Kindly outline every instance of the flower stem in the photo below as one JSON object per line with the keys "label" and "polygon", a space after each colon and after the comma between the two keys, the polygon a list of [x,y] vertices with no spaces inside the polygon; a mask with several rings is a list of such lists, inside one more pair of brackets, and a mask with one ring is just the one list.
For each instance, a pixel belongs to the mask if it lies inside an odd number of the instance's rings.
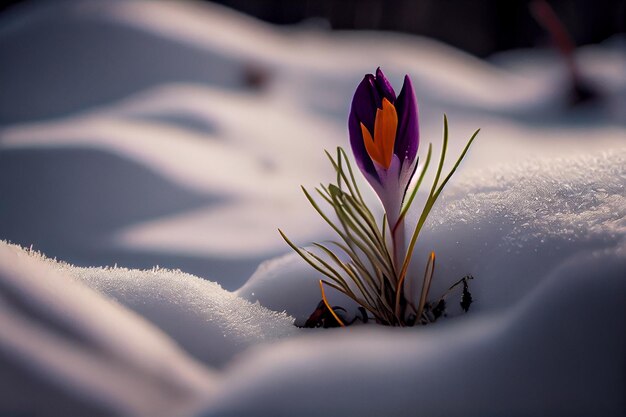
{"label": "flower stem", "polygon": [[392,237],[393,255],[394,267],[397,277],[402,265],[403,260],[404,262],[405,250],[405,229],[404,220],[405,219],[401,218],[392,229]]}

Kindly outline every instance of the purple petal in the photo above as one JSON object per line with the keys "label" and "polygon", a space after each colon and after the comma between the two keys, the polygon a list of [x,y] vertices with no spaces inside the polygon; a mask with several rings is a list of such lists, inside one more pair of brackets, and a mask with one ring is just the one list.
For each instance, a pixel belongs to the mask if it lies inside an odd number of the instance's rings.
{"label": "purple petal", "polygon": [[[388,80],[385,76],[379,66],[376,71],[376,76],[375,80],[377,89],[381,96],[385,97],[393,104],[396,100],[396,94]],[[377,107],[382,109],[382,103],[377,102]]]}
{"label": "purple petal", "polygon": [[374,132],[374,123],[376,111],[376,102],[381,100],[375,86],[374,76],[371,74],[367,74],[357,88],[353,98],[348,123],[349,132],[351,147],[357,163],[362,172],[366,172],[378,178],[374,165],[365,147],[360,124],[362,122],[370,132]]}
{"label": "purple petal", "polygon": [[[377,106],[382,100],[379,93],[376,88],[374,76],[371,74],[367,74],[358,86],[353,97],[351,110],[350,114],[356,116],[359,122],[361,122],[367,127],[370,132],[374,132],[374,124]],[[359,135],[360,133],[360,126],[359,128]]]}
{"label": "purple petal", "polygon": [[409,163],[413,162],[416,157],[419,144],[419,134],[418,109],[413,87],[410,79],[407,74],[404,79],[404,83],[399,95],[395,104],[398,117],[398,127],[394,149],[394,152],[403,162],[406,157]]}

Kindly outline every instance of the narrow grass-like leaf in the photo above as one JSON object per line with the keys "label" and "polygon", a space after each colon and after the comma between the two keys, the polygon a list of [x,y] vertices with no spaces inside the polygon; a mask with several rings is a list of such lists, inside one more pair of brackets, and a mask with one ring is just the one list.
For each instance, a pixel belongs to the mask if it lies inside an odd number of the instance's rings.
{"label": "narrow grass-like leaf", "polygon": [[418,236],[433,206],[444,187],[452,176],[467,152],[480,130],[475,131],[451,171],[447,176],[439,188],[437,188],[438,183],[445,159],[445,152],[447,151],[448,137],[448,126],[447,117],[444,113],[444,128],[442,152],[437,172],[431,191],[424,208],[412,235],[400,275],[400,277],[406,274]]}
{"label": "narrow grass-like leaf", "polygon": [[341,234],[341,232],[339,228],[332,222],[318,205],[313,198],[306,189],[307,188],[301,187],[306,197],[310,203],[318,213],[337,233]]}
{"label": "narrow grass-like leaf", "polygon": [[424,178],[431,160],[432,148],[432,144],[429,144],[426,160],[417,181],[414,186],[408,200],[405,202],[401,212],[399,218],[398,222],[403,219],[406,215],[419,189]]}
{"label": "narrow grass-like leaf", "polygon": [[435,263],[435,253],[431,251],[426,267],[425,271],[424,276],[420,298],[417,310],[417,318],[419,321],[424,310],[424,309],[434,273]]}
{"label": "narrow grass-like leaf", "polygon": [[[282,237],[305,261],[326,278],[319,281],[324,302],[339,323],[343,325],[328,303],[324,290],[324,284],[346,295],[374,316],[377,323],[404,326],[434,320],[425,311],[427,300],[434,274],[435,254],[431,253],[427,263],[418,300],[414,300],[413,280],[409,280],[407,273],[418,237],[436,201],[464,158],[480,130],[475,131],[446,177],[440,183],[448,147],[448,119],[444,114],[443,142],[437,168],[431,188],[412,234],[406,253],[396,253],[400,241],[397,233],[414,201],[430,166],[433,146],[429,145],[425,163],[411,189],[406,185],[403,193],[398,220],[392,229],[388,230],[387,213],[383,213],[381,226],[364,201],[355,178],[348,156],[340,146],[335,157],[326,151],[327,156],[336,172],[336,184],[322,185],[315,190],[332,211],[326,214],[308,191],[302,187],[307,200],[341,239],[330,242],[346,255],[341,257],[325,244],[314,243],[315,247],[321,251],[321,256],[309,250],[297,247],[279,230]],[[411,176],[416,174],[418,164],[415,160],[415,170]],[[400,271],[397,263],[402,260]],[[328,217],[333,212],[335,216]]]}
{"label": "narrow grass-like leaf", "polygon": [[[385,285],[385,282],[390,285],[392,284],[386,277],[384,269],[389,269],[384,263],[377,263],[373,257],[378,255],[373,255],[368,252],[364,252],[370,263],[377,273],[377,275],[379,272],[382,278],[378,280],[380,284],[376,285],[377,288]],[[353,250],[348,247],[343,245],[338,242],[332,242],[337,246],[349,255],[353,263],[359,268],[366,277],[370,276],[366,265],[362,262],[360,257]]]}
{"label": "narrow grass-like leaf", "polygon": [[442,183],[436,192],[434,196],[435,200],[436,200],[449,180],[455,172],[458,167],[468,151],[470,147],[480,131],[478,128],[471,137],[452,169]]}
{"label": "narrow grass-like leaf", "polygon": [[[340,235],[346,244],[351,247],[354,245],[360,249],[364,253],[368,256],[369,259],[374,265],[376,257],[381,264],[386,265],[385,260],[380,258],[381,254],[379,249],[376,248],[375,242],[373,243],[361,235],[354,228],[353,222],[346,213],[342,211],[339,203],[332,206],[333,207],[344,229],[345,236],[342,232]],[[357,239],[352,234],[351,229],[361,239]]]}
{"label": "narrow grass-like leaf", "polygon": [[330,273],[311,260],[305,251],[300,248],[291,242],[287,237],[282,231],[283,230],[278,229],[278,230],[282,237],[289,246],[304,260],[315,269],[319,272],[328,277]]}
{"label": "narrow grass-like leaf", "polygon": [[363,307],[375,314],[375,309],[373,312],[372,310],[372,306],[363,300],[359,298],[355,295],[347,293],[340,288],[340,287],[333,283],[325,280],[322,280],[323,283],[328,286],[344,294],[353,300],[358,304]]}
{"label": "narrow grass-like leaf", "polygon": [[322,299],[326,307],[330,312],[337,322],[339,323],[341,327],[345,328],[346,327],[342,320],[339,318],[330,305],[327,300],[323,286],[323,281],[319,279],[319,284],[321,292]]}
{"label": "narrow grass-like leaf", "polygon": [[400,310],[401,298],[403,290],[403,286],[406,275],[402,275],[400,279],[397,284],[395,298],[395,305],[394,312],[396,317],[400,317],[401,313]]}
{"label": "narrow grass-like leaf", "polygon": [[[352,182],[352,184],[359,199],[363,206],[366,206],[365,202],[363,199],[353,173],[352,169],[351,164],[347,163],[348,172]],[[338,150],[338,154],[342,154],[346,161],[348,161],[348,157],[343,148],[339,147],[336,149]]]}
{"label": "narrow grass-like leaf", "polygon": [[[325,152],[334,168],[336,172],[337,176],[337,186],[341,188],[341,179],[343,179],[343,182],[346,186],[351,194],[355,193],[353,186],[356,186],[354,181],[352,185],[349,180],[341,166],[341,154],[339,151],[340,148],[338,148],[338,159],[339,160],[335,161],[327,150]],[[346,166],[350,166],[346,157]]]}
{"label": "narrow grass-like leaf", "polygon": [[314,259],[317,263],[327,269],[327,272],[323,274],[333,280],[339,285],[346,288],[347,291],[351,291],[349,286],[339,271],[334,268],[327,262],[319,256],[307,250],[303,250],[307,253],[307,255]]}
{"label": "narrow grass-like leaf", "polygon": [[356,201],[349,196],[345,195],[344,198],[345,202],[342,206],[347,219],[352,223],[358,226],[361,232],[360,237],[365,241],[371,242],[373,248],[380,252],[384,252],[384,239],[379,234],[376,225],[372,225],[366,217],[361,215],[362,214],[358,205],[355,205]]}
{"label": "narrow grass-like leaf", "polygon": [[359,290],[363,295],[367,302],[373,303],[375,299],[369,292],[365,287],[357,275],[342,261],[330,250],[324,246],[320,244],[315,243],[314,245],[322,250],[340,267],[345,271],[355,284]]}

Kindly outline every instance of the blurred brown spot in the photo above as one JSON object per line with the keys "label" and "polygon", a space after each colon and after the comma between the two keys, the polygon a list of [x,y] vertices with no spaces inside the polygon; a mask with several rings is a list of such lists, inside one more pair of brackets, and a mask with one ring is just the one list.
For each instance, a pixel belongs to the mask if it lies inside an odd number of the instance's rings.
{"label": "blurred brown spot", "polygon": [[271,74],[269,70],[263,66],[257,63],[248,63],[244,65],[242,77],[243,84],[248,88],[255,91],[262,90],[268,85],[271,78]]}

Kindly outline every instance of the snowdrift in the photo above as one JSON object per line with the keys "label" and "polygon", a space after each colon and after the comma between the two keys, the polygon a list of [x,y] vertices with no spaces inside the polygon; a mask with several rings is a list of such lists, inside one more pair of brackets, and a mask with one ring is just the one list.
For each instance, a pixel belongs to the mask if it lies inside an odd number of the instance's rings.
{"label": "snowdrift", "polygon": [[[22,4],[0,19],[0,62],[8,62],[0,76],[0,214],[0,415],[251,416],[414,416],[624,416],[626,299],[626,85],[624,41],[618,38],[576,51],[582,76],[598,94],[597,100],[568,108],[568,89],[558,57],[544,50],[512,51],[483,62],[431,40],[394,34],[325,32],[303,27],[276,28],[208,3],[127,1],[76,1]],[[333,237],[298,190],[333,178],[322,150],[347,145],[346,119],[352,91],[362,76],[380,65],[396,86],[407,72],[413,79],[420,108],[421,156],[430,141],[437,155],[443,111],[451,121],[450,155],[456,154],[474,128],[483,128],[469,155],[436,206],[419,240],[412,272],[419,274],[431,249],[437,254],[433,297],[464,275],[472,274],[471,290],[475,300],[469,313],[462,315],[451,297],[449,317],[423,329],[386,329],[371,324],[332,330],[298,328],[318,304],[317,274],[288,250],[275,229],[279,227],[301,246]],[[353,308],[343,297],[330,293],[331,303]]]}

